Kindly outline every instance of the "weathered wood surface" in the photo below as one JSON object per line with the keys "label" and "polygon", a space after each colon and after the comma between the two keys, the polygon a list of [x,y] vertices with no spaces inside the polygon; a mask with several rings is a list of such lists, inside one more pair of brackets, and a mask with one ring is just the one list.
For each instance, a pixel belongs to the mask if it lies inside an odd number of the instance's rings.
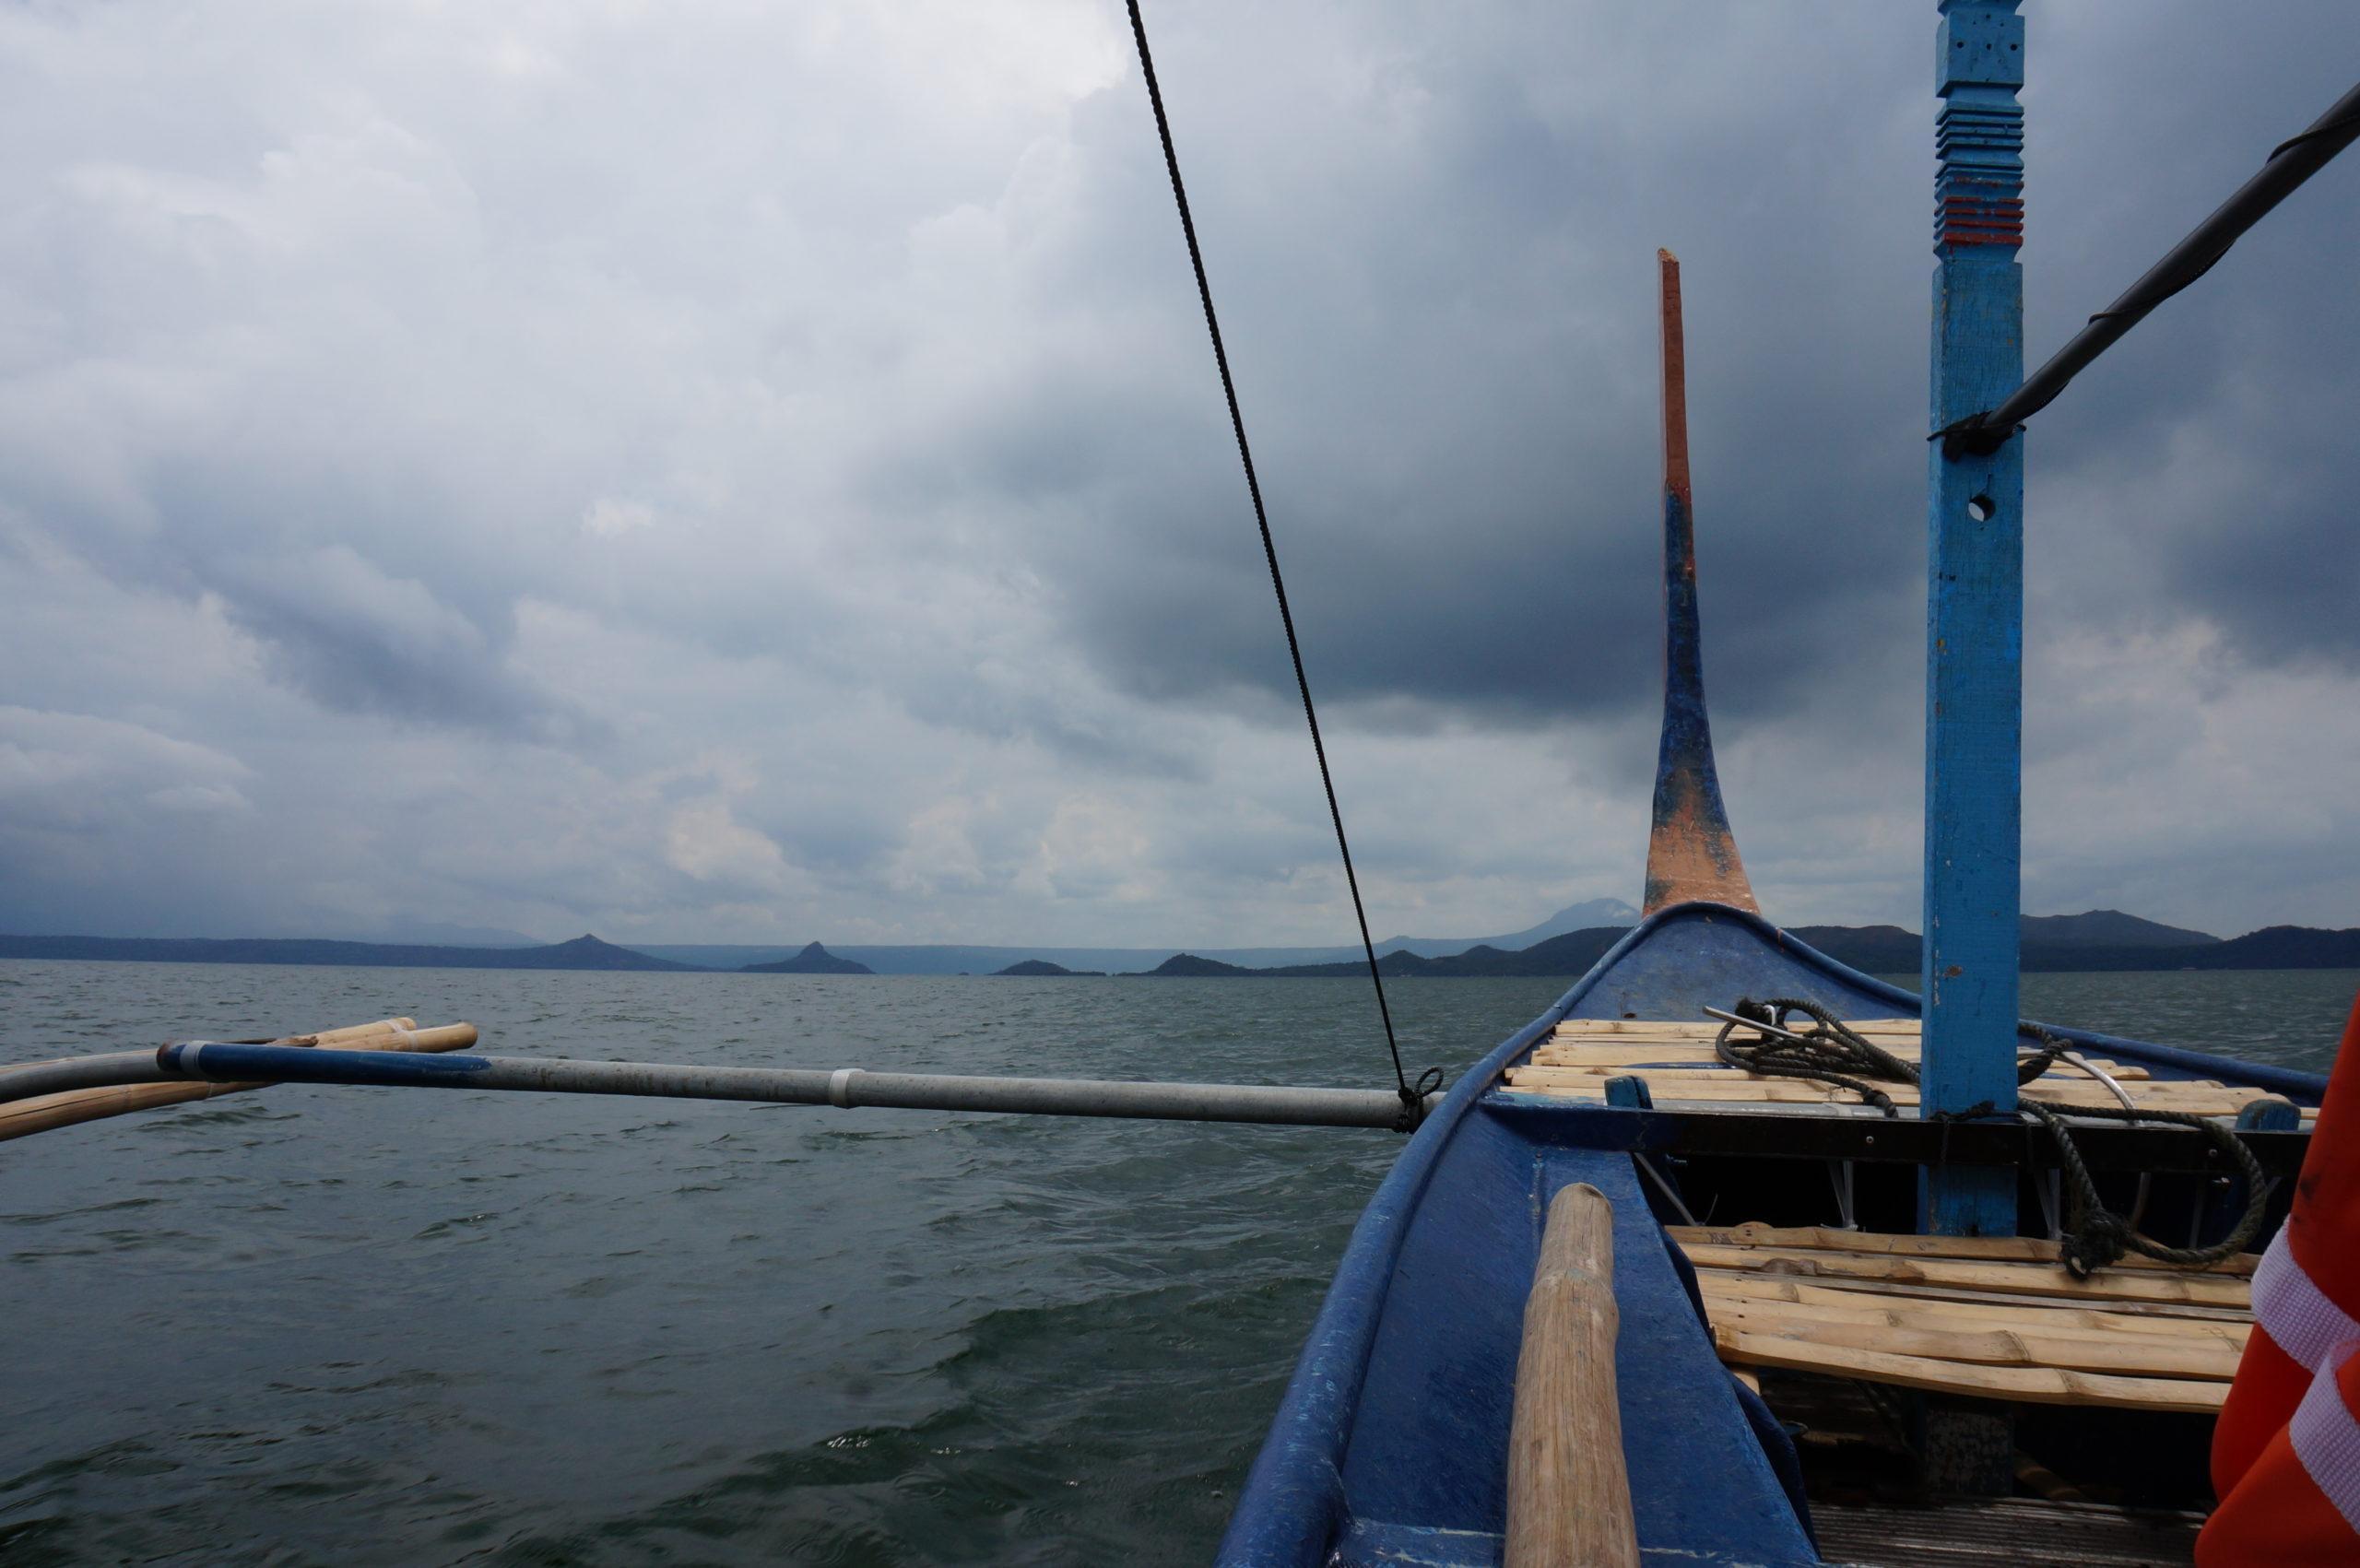
{"label": "weathered wood surface", "polygon": [[1506,1568],[1638,1568],[1639,1561],[1620,1420],[1615,1368],[1618,1317],[1612,1285],[1612,1207],[1601,1192],[1585,1183],[1562,1188],[1551,1204],[1524,1323],[1515,1385],[1507,1483]]}
{"label": "weathered wood surface", "polygon": [[2033,1564],[2093,1568],[2193,1568],[2195,1539],[2205,1519],[2204,1514],[2126,1508],[2045,1497],[1947,1498],[1940,1508],[1812,1500],[1813,1529],[1824,1561],[1831,1563],[1877,1564],[1881,1568],[2020,1568]]}
{"label": "weathered wood surface", "polygon": [[[75,1091],[0,1103],[0,1141],[129,1113],[206,1100],[269,1086],[260,1082],[200,1082],[148,1084]],[[412,1019],[399,1018],[277,1040],[270,1043],[348,1050],[384,1050],[441,1053],[469,1048],[479,1039],[476,1026],[466,1023],[419,1030]]]}
{"label": "weathered wood surface", "polygon": [[[1808,1281],[1812,1286],[1856,1295],[1865,1294],[1879,1298],[1913,1298],[1958,1304],[2021,1305],[2100,1311],[2111,1315],[2212,1319],[2233,1324],[2250,1324],[2251,1309],[2238,1306],[2214,1306],[2184,1302],[2101,1301],[2056,1295],[1981,1291],[1961,1286],[1924,1284],[1888,1279],[1850,1279],[1830,1277]],[[1743,1294],[1775,1291],[1794,1279],[1790,1275],[1736,1273],[1699,1269],[1699,1282],[1705,1294],[1713,1294],[1719,1279],[1743,1280]]]}
{"label": "weathered wood surface", "polygon": [[1729,1362],[1751,1367],[1804,1371],[1931,1391],[2012,1401],[2132,1408],[2205,1414],[2216,1414],[2226,1398],[2227,1382],[2119,1376],[2048,1367],[1993,1366],[1823,1345],[1807,1345],[1718,1325],[1714,1329],[1715,1349]]}
{"label": "weathered wood surface", "polygon": [[[1964,1237],[1894,1234],[1822,1228],[1777,1228],[1754,1221],[1732,1227],[1667,1227],[1669,1235],[1683,1245],[1700,1244],[1998,1261],[2012,1261],[2055,1265],[2062,1258],[2060,1243],[2032,1237]],[[2240,1254],[2201,1271],[2209,1274],[2250,1276],[2260,1260],[2258,1254]],[[2129,1255],[2113,1267],[2162,1269],[2170,1266]]]}
{"label": "weathered wood surface", "polygon": [[2192,1273],[2149,1265],[2110,1267],[2078,1281],[2055,1260],[2055,1244],[2032,1239],[1897,1235],[1750,1225],[1679,1228],[1670,1232],[1695,1267],[1717,1350],[1732,1366],[1806,1371],[1969,1397],[2209,1413],[2219,1409],[2251,1330],[2251,1257],[2240,1257],[2216,1272]]}
{"label": "weathered wood surface", "polygon": [[2039,1294],[2093,1301],[2162,1302],[2227,1307],[2250,1307],[2250,1282],[2244,1279],[2179,1271],[2106,1269],[2079,1279],[2059,1266],[1808,1251],[1800,1249],[1692,1244],[1684,1249],[1696,1267],[1820,1279],[1842,1279],[1955,1287],[1991,1292]]}
{"label": "weathered wood surface", "polygon": [[[1555,1025],[1552,1034],[1561,1039],[1611,1039],[1620,1038],[1713,1040],[1723,1026],[1723,1021],[1700,1020],[1571,1018]],[[1904,1018],[1844,1020],[1847,1028],[1872,1041],[1883,1035],[1903,1035],[1915,1039],[1920,1032],[1919,1020]]]}
{"label": "weathered wood surface", "polygon": [[[1563,1023],[1533,1051],[1530,1061],[1507,1069],[1503,1082],[1515,1091],[1603,1102],[1607,1079],[1635,1076],[1646,1082],[1657,1102],[1764,1105],[1859,1105],[1869,1102],[1854,1091],[1812,1080],[1751,1072],[1717,1060],[1712,1048],[1719,1023],[1577,1019]],[[2059,1063],[2019,1091],[2020,1097],[2063,1110],[2118,1107],[2125,1094],[2137,1107],[2232,1119],[2248,1103],[2273,1097],[2260,1090],[2208,1079],[2158,1079],[2144,1067],[2084,1056],[2090,1066],[2116,1079],[2121,1092],[2070,1064]],[[1918,1020],[1894,1019],[1849,1021],[1847,1026],[1898,1060],[1917,1067],[1923,1060]],[[1918,1107],[1926,1096],[1918,1085],[1878,1081],[1878,1086],[1897,1107]],[[2304,1121],[2316,1119],[2316,1109],[2302,1108]]]}
{"label": "weathered wood surface", "polygon": [[[1552,1067],[1513,1068],[1503,1075],[1504,1086],[1514,1092],[1552,1096],[1596,1103],[1605,1101],[1605,1083],[1612,1078],[1635,1077],[1647,1083],[1656,1102],[1857,1106],[1870,1103],[1851,1090],[1808,1080],[1747,1074],[1731,1069],[1726,1079],[1695,1069],[1662,1073],[1634,1065],[1607,1073]],[[2181,1089],[2160,1086],[2151,1091],[2130,1089],[2134,1107],[2217,1118],[2233,1118],[2248,1104],[2272,1097],[2260,1091]],[[2045,1079],[2021,1091],[2021,1098],[2064,1111],[2118,1108],[2122,1102],[2100,1087],[2059,1086]],[[1924,1099],[1919,1089],[1904,1084],[1879,1084],[1879,1088],[1896,1107],[1918,1107]],[[2305,1107],[2303,1121],[2315,1122],[2316,1113]]]}
{"label": "weathered wood surface", "polygon": [[2242,1355],[2240,1349],[2210,1338],[2055,1334],[2004,1326],[1969,1327],[1962,1324],[1913,1326],[1827,1321],[1820,1316],[1787,1316],[1771,1310],[1736,1309],[1712,1316],[1716,1327],[1728,1327],[1753,1338],[1769,1338],[1805,1344],[1988,1365],[2062,1368],[2118,1374],[2220,1381],[2234,1379]]}
{"label": "weathered wood surface", "polygon": [[1918,1296],[1901,1297],[1866,1290],[1798,1285],[1790,1281],[1758,1281],[1747,1278],[1717,1276],[1704,1290],[1711,1315],[1771,1316],[1786,1321],[1810,1321],[1972,1332],[2005,1330],[2114,1340],[2134,1336],[2217,1343],[2241,1351],[2251,1331],[2251,1322],[2174,1315],[2143,1316],[2126,1311],[2024,1305],[2022,1297],[1964,1300]]}

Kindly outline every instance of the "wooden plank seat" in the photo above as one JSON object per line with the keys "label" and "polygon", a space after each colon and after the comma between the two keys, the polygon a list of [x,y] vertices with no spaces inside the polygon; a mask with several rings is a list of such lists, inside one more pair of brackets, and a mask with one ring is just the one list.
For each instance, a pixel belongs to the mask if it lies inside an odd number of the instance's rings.
{"label": "wooden plank seat", "polygon": [[1695,1268],[1717,1355],[1732,1368],[1798,1371],[1992,1399],[2214,1413],[2225,1397],[2252,1324],[2250,1254],[2204,1271],[2176,1270],[2141,1260],[2077,1279],[2059,1263],[2057,1244],[2031,1238],[1951,1238],[1748,1226],[1668,1228]]}
{"label": "wooden plank seat", "polygon": [[[1516,1092],[1603,1102],[1608,1079],[1632,1076],[1645,1081],[1655,1102],[1767,1109],[1858,1107],[1869,1104],[1857,1091],[1815,1080],[1752,1073],[1718,1061],[1712,1049],[1720,1023],[1626,1020],[1571,1020],[1562,1023],[1522,1062],[1504,1074],[1504,1086]],[[2214,1117],[2234,1117],[2248,1102],[2270,1097],[2262,1091],[2211,1079],[2155,1079],[2148,1067],[2084,1054],[2084,1060],[2116,1080],[2137,1106]],[[2070,1114],[2078,1107],[2118,1108],[2122,1102],[2109,1086],[2062,1062],[2022,1089],[2022,1096]],[[1920,1054],[1920,1025],[1916,1019],[1847,1020],[1847,1027],[1900,1060],[1915,1063]],[[1898,1108],[1915,1108],[1919,1102],[1918,1090],[1910,1084],[1878,1085]],[[2316,1117],[2316,1109],[2304,1108],[2306,1123]]]}

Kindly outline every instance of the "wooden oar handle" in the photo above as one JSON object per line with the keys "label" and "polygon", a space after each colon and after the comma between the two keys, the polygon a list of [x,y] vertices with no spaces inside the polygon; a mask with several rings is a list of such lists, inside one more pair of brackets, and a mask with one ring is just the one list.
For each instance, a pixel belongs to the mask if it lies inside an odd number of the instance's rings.
{"label": "wooden oar handle", "polygon": [[1638,1568],[1639,1561],[1620,1423],[1614,1358],[1619,1322],[1612,1283],[1612,1207],[1601,1192],[1585,1183],[1563,1187],[1551,1205],[1525,1316],[1515,1388],[1507,1484],[1506,1568]]}
{"label": "wooden oar handle", "polygon": [[399,1031],[417,1031],[418,1025],[414,1018],[399,1017],[289,1037],[284,1043],[308,1043],[316,1045],[335,1045],[344,1048],[366,1048],[347,1043],[367,1037]]}
{"label": "wooden oar handle", "polygon": [[438,1053],[465,1049],[477,1043],[478,1033],[476,1026],[467,1022],[419,1030],[411,1020],[397,1020],[383,1024],[361,1026],[362,1031],[336,1031],[270,1043],[351,1050],[382,1050]]}

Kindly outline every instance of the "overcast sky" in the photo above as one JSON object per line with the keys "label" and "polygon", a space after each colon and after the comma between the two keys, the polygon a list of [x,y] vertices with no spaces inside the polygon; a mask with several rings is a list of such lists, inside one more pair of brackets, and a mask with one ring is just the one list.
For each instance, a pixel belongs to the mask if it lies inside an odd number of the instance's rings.
{"label": "overcast sky", "polygon": [[[0,930],[135,935],[372,934],[426,919],[643,941],[1339,942],[1350,918],[1123,14],[1104,0],[537,0],[481,4],[125,0],[0,11]],[[1731,819],[1773,919],[1917,924],[1934,7],[1929,0],[1152,0],[1149,19],[1378,932],[1511,931],[1576,898],[1637,897],[1659,690],[1654,249],[1684,258],[1707,678]],[[2041,417],[2030,442],[2026,908],[2114,907],[2230,935],[2270,922],[2360,925],[2360,154],[2330,169]],[[2360,75],[2360,8],[2344,0],[2030,0],[2028,339],[2042,358]]]}

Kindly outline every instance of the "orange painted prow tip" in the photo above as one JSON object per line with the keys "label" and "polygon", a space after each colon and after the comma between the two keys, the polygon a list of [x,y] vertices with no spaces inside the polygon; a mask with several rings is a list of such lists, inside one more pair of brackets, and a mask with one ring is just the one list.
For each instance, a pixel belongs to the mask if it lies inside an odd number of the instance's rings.
{"label": "orange painted prow tip", "polygon": [[1642,912],[1643,918],[1675,904],[1694,902],[1721,903],[1756,915],[1762,913],[1741,865],[1738,863],[1734,844],[1724,836],[1717,841],[1673,832],[1658,835],[1651,843]]}

